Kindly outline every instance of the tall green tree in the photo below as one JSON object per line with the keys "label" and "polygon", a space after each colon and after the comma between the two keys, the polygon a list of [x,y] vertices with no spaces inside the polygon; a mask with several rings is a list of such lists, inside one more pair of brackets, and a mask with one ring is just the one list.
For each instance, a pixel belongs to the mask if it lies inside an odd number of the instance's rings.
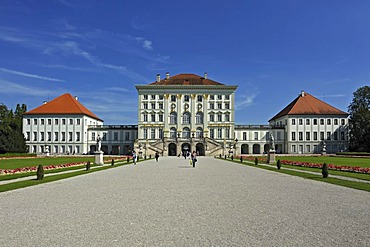
{"label": "tall green tree", "polygon": [[23,130],[22,122],[23,124],[22,116],[27,110],[25,103],[21,106],[18,104],[14,113],[13,110],[9,110],[4,104],[0,104],[0,153],[15,152],[26,152],[26,146],[25,139],[23,134]]}
{"label": "tall green tree", "polygon": [[348,106],[350,117],[350,123],[349,127],[350,133],[350,151],[365,151],[370,152],[370,86],[365,86],[360,88],[359,88],[354,92],[353,97],[352,103]]}

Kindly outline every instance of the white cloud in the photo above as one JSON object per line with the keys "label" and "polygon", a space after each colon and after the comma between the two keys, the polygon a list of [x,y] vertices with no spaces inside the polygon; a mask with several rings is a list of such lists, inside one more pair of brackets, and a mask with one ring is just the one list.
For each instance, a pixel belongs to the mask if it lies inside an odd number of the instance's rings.
{"label": "white cloud", "polygon": [[0,79],[0,88],[1,86],[0,94],[8,94],[25,95],[36,96],[55,95],[55,92],[49,90],[45,90],[40,88],[27,87],[17,83],[6,81]]}
{"label": "white cloud", "polygon": [[143,43],[143,48],[147,49],[148,50],[152,50],[153,49],[152,45],[152,41],[148,40],[144,40]]}
{"label": "white cloud", "polygon": [[50,81],[63,82],[64,80],[48,77],[43,76],[39,75],[31,74],[23,72],[11,70],[5,68],[1,68],[0,66],[0,71],[1,71],[12,74],[17,75],[23,76],[26,77],[33,78],[37,79]]}
{"label": "white cloud", "polygon": [[241,100],[240,98],[235,105],[235,109],[238,110],[248,107],[254,104],[254,100],[256,96],[257,95],[245,95],[241,96]]}

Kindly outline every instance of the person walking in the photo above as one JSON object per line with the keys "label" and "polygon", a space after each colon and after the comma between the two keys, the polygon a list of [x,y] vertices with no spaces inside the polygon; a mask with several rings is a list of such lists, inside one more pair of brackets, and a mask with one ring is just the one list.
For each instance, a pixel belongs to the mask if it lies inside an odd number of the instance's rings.
{"label": "person walking", "polygon": [[132,154],[133,158],[133,162],[135,166],[136,165],[137,157],[136,153],[134,150]]}
{"label": "person walking", "polygon": [[156,152],[155,155],[156,162],[158,162],[159,154],[160,153]]}
{"label": "person walking", "polygon": [[197,162],[197,154],[194,150],[191,155],[191,158],[193,167],[195,167],[195,163]]}

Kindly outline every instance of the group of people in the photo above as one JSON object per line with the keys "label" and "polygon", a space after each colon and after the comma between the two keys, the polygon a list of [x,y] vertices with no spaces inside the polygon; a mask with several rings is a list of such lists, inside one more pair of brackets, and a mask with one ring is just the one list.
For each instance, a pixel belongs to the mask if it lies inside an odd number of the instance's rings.
{"label": "group of people", "polygon": [[[183,152],[183,157],[184,155],[185,159],[190,156],[190,163],[194,168],[197,161],[197,155],[196,151],[193,151],[190,155],[190,152],[189,151],[185,152],[187,153]],[[136,165],[137,159],[138,158],[136,152],[134,151],[136,150],[132,151],[132,157],[134,165]],[[159,154],[157,151],[155,154],[155,159],[157,163],[159,158]]]}

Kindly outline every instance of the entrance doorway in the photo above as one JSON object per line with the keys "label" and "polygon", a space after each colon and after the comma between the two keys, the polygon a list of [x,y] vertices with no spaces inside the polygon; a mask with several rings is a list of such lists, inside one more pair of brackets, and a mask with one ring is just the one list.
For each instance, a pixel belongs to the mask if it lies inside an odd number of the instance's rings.
{"label": "entrance doorway", "polygon": [[188,152],[191,153],[191,147],[189,143],[184,143],[184,145],[183,143],[181,147],[182,153],[182,154],[186,153],[185,154]]}
{"label": "entrance doorway", "polygon": [[175,143],[170,143],[168,146],[168,156],[177,156],[177,147]]}
{"label": "entrance doorway", "polygon": [[200,143],[196,144],[196,151],[199,156],[204,156],[205,154],[204,144],[203,143]]}

